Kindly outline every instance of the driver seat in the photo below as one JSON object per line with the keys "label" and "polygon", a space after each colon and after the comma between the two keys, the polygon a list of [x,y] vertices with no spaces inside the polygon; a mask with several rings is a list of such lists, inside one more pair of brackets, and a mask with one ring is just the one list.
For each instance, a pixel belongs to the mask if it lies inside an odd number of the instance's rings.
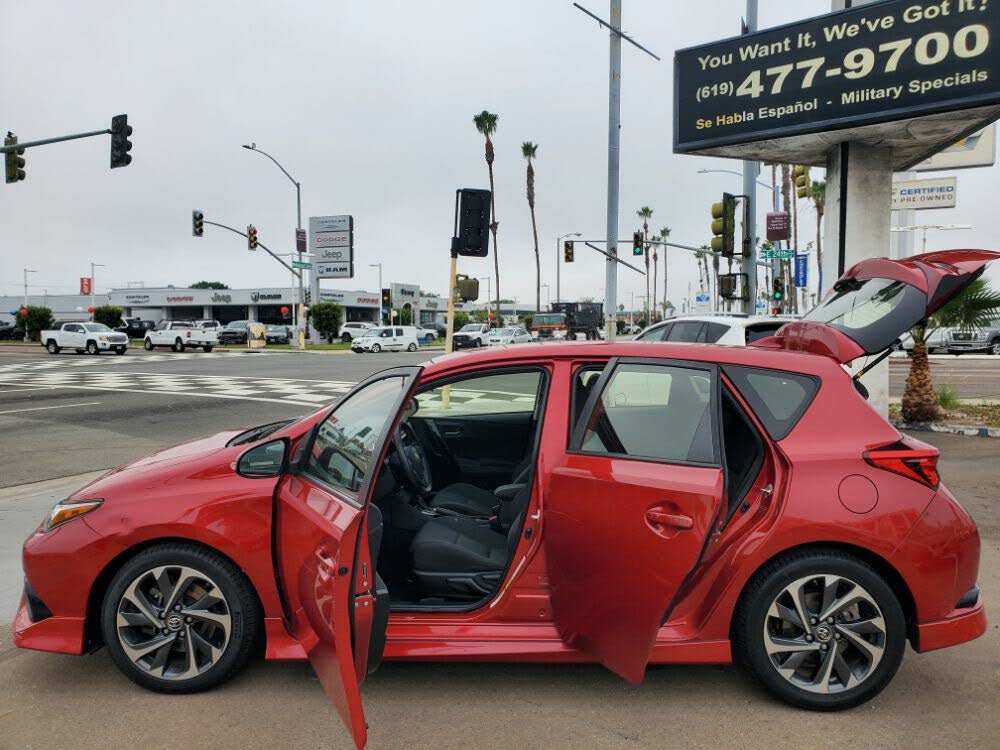
{"label": "driver seat", "polygon": [[488,518],[494,515],[497,508],[503,501],[516,496],[527,483],[533,461],[533,456],[530,451],[528,456],[516,467],[510,484],[500,486],[492,492],[472,484],[464,483],[456,483],[445,486],[434,494],[428,501],[429,507],[457,513],[466,516]]}
{"label": "driver seat", "polygon": [[428,520],[417,533],[411,545],[412,569],[414,579],[425,596],[474,601],[489,595],[495,591],[519,540],[520,531],[530,496],[530,486],[526,483],[511,501],[504,504],[498,523],[499,530],[484,522],[464,516],[444,516]]}

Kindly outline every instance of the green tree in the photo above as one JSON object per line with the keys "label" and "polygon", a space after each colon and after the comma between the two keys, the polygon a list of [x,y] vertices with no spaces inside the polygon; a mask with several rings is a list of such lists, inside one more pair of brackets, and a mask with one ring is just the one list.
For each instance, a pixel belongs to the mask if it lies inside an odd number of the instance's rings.
{"label": "green tree", "polygon": [[533,159],[536,158],[538,145],[526,140],[522,145],[522,155],[527,161],[526,179],[527,183],[527,199],[530,211],[533,232],[536,267],[536,312],[540,312],[540,258],[535,210],[535,197]]}
{"label": "green tree", "polygon": [[453,331],[459,330],[468,323],[470,319],[469,314],[463,311],[456,311],[454,314]]}
{"label": "green tree", "polygon": [[818,271],[817,294],[817,300],[822,297],[822,225],[825,209],[826,181],[816,181],[811,184],[810,193],[809,197],[811,198],[814,204],[816,215],[816,258]]}
{"label": "green tree", "polygon": [[493,236],[493,244],[495,271],[496,319],[500,320],[500,282],[497,237],[498,222],[496,218],[495,199],[495,189],[493,168],[494,158],[494,149],[491,137],[496,131],[498,119],[498,115],[484,110],[473,118],[476,130],[485,137],[485,158],[488,168],[491,196],[491,218],[490,229]]}
{"label": "green tree", "polygon": [[[650,306],[650,296],[649,270],[650,262],[648,246],[644,246],[644,258],[646,274],[646,293],[645,302],[648,319]],[[637,215],[642,221],[644,240],[648,240],[648,220],[652,217],[653,211],[648,206],[644,206],[637,211]]]}
{"label": "green tree", "polygon": [[[16,317],[16,327],[19,332],[19,338],[23,338],[26,327],[30,341],[39,341],[41,330],[53,328],[54,320],[51,308],[40,306],[29,306],[20,308]],[[24,310],[28,311],[26,316],[22,314]]]}
{"label": "green tree", "polygon": [[412,319],[412,309],[408,306],[404,306],[404,307],[394,310],[395,314],[391,320],[397,325],[411,325]]}
{"label": "green tree", "polygon": [[121,307],[110,305],[103,305],[94,308],[93,318],[94,322],[101,323],[111,328],[116,328],[122,324],[122,316],[123,310]]}
{"label": "green tree", "polygon": [[913,328],[910,332],[914,342],[910,368],[902,399],[901,410],[904,421],[924,422],[936,420],[940,414],[927,354],[927,339],[932,332],[940,327],[955,328],[965,331],[975,331],[988,325],[1000,309],[1000,294],[991,290],[984,279],[978,278],[959,294],[945,305],[929,320]]}
{"label": "green tree", "polygon": [[[653,272],[651,285],[652,295],[652,320],[657,321],[657,306],[656,302],[657,290],[658,256],[657,246],[655,244],[651,247],[653,260]],[[660,237],[655,234],[650,239],[655,243],[660,241]]]}
{"label": "green tree", "polygon": [[[667,256],[668,258],[666,246],[663,246],[664,263],[663,266],[663,292],[661,304],[665,303],[667,300]],[[660,231],[660,237],[661,241],[666,242],[671,233],[671,228],[667,227],[663,227]]]}
{"label": "green tree", "polygon": [[480,323],[484,323],[488,322],[489,318],[489,310],[485,309],[478,309],[473,312],[473,317],[474,321]]}
{"label": "green tree", "polygon": [[224,290],[230,289],[230,287],[222,282],[214,281],[208,281],[202,280],[189,285],[189,288],[194,289],[201,289]]}
{"label": "green tree", "polygon": [[313,327],[331,344],[338,333],[343,319],[343,309],[340,304],[329,302],[317,302],[310,307],[309,314]]}

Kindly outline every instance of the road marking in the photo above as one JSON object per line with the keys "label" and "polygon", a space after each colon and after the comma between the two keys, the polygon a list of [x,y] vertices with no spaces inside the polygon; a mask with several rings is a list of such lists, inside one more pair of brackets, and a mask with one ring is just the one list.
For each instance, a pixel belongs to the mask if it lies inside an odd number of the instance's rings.
{"label": "road marking", "polygon": [[[103,386],[89,386],[70,384],[64,384],[57,387],[64,389],[78,389],[111,392],[124,392],[154,395],[192,397],[201,398],[216,398],[268,402],[289,405],[310,406],[315,408],[318,404],[288,399],[283,399],[248,396],[239,396],[224,394],[204,393],[132,388],[127,388]],[[332,396],[327,403],[331,403],[337,398]]]}
{"label": "road marking", "polygon": [[36,385],[22,388],[14,389],[0,390],[0,395],[8,393],[13,393],[29,391],[46,390],[52,390],[59,386],[41,385]]}
{"label": "road marking", "polygon": [[27,408],[14,410],[0,411],[0,415],[12,414],[42,410],[58,409],[80,407],[94,405],[99,405],[103,402],[86,402],[77,404],[59,405]]}

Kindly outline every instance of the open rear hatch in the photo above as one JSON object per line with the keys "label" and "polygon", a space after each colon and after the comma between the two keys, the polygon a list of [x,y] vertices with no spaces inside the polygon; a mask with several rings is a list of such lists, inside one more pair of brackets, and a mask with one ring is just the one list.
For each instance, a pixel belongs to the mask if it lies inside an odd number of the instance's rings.
{"label": "open rear hatch", "polygon": [[931,316],[981,274],[989,262],[1000,258],[1000,253],[986,250],[949,250],[928,253],[896,261],[885,258],[872,258],[857,263],[839,279],[821,302],[798,321],[788,323],[770,337],[755,342],[750,345],[822,354],[846,364],[861,356],[878,354],[888,349],[894,341],[921,321]]}

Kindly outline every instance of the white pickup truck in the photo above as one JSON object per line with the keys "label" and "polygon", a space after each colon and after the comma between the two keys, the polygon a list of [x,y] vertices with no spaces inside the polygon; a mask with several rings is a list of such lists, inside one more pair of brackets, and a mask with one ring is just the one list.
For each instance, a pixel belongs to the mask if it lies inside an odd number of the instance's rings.
{"label": "white pickup truck", "polygon": [[147,351],[151,351],[156,347],[169,346],[176,352],[182,352],[187,348],[200,348],[209,353],[218,342],[218,332],[214,329],[198,327],[196,323],[185,321],[160,321],[156,327],[145,334],[144,341],[144,347]]}
{"label": "white pickup truck", "polygon": [[70,322],[62,325],[58,330],[41,330],[40,341],[50,354],[57,354],[64,348],[95,355],[103,351],[113,350],[117,355],[124,355],[128,347],[128,338],[126,334],[117,332],[103,324],[90,322]]}

